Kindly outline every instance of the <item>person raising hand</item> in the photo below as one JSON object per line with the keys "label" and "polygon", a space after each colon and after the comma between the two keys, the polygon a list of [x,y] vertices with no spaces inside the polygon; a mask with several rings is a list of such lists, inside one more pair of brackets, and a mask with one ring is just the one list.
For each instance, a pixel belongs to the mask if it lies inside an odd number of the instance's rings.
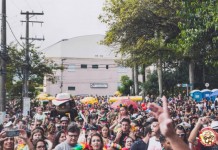
{"label": "person raising hand", "polygon": [[157,119],[158,119],[160,129],[161,133],[170,143],[173,150],[190,150],[188,146],[180,137],[176,135],[176,133],[174,129],[173,122],[170,116],[168,109],[167,103],[167,99],[164,95],[162,98],[163,107],[159,106],[158,105],[154,103],[150,103],[148,106],[148,108],[151,110],[151,114]]}

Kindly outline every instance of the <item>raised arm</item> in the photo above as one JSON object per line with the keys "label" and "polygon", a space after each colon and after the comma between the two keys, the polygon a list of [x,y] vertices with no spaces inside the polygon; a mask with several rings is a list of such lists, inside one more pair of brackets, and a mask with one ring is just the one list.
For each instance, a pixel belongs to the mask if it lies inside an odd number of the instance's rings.
{"label": "raised arm", "polygon": [[194,143],[196,139],[197,135],[203,124],[207,124],[209,120],[208,121],[208,117],[202,117],[198,119],[198,121],[195,126],[191,132],[189,137],[188,140],[190,143]]}
{"label": "raised arm", "polygon": [[172,120],[170,117],[167,105],[167,100],[165,96],[162,97],[163,107],[161,107],[154,103],[149,104],[149,108],[152,112],[153,115],[157,118],[160,125],[160,130],[163,136],[165,136],[169,141],[171,145],[172,149],[179,150],[190,150],[188,146],[181,138],[177,136],[175,131],[174,128]]}

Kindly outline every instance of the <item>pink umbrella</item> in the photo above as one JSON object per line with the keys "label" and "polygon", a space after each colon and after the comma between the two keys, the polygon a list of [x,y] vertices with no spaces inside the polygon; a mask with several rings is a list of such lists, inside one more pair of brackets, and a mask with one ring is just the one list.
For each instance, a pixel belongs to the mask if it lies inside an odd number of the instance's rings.
{"label": "pink umbrella", "polygon": [[128,106],[132,105],[134,109],[137,109],[138,108],[138,104],[135,102],[129,99],[121,99],[123,100],[119,100],[115,102],[111,105],[112,106],[110,107],[115,109],[121,107],[122,105],[130,107]]}

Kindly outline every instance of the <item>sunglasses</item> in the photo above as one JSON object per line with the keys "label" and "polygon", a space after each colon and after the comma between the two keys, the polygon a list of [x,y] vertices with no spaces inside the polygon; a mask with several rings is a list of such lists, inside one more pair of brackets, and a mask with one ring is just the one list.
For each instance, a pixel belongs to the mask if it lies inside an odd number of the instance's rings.
{"label": "sunglasses", "polygon": [[185,135],[185,133],[180,133],[182,134],[177,134],[177,136],[182,137],[186,136]]}

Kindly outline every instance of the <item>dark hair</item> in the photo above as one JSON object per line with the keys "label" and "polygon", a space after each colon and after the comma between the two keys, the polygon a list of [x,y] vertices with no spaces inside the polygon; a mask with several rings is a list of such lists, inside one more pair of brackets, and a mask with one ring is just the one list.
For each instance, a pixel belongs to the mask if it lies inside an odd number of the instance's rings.
{"label": "dark hair", "polygon": [[128,111],[131,113],[129,114],[133,114],[135,109],[134,110],[132,103],[128,108]]}
{"label": "dark hair", "polygon": [[182,130],[184,133],[183,141],[186,143],[188,143],[186,130],[185,130],[184,126],[181,125],[177,125],[175,129],[178,130]]}
{"label": "dark hair", "polygon": [[26,130],[27,137],[30,138],[31,136],[31,131],[30,130]]}
{"label": "dark hair", "polygon": [[22,124],[26,125],[28,123],[24,120],[21,120]]}
{"label": "dark hair", "polygon": [[62,130],[60,131],[55,134],[52,148],[54,149],[59,143],[59,139],[62,133],[66,134],[65,133],[65,132],[66,131]]}
{"label": "dark hair", "polygon": [[121,123],[126,122],[129,124],[131,123],[130,119],[126,118],[123,118],[121,122]]}
{"label": "dark hair", "polygon": [[80,128],[75,124],[70,124],[67,129],[67,132],[70,132],[75,133],[75,132],[79,134],[80,134]]}
{"label": "dark hair", "polygon": [[88,118],[88,123],[90,123],[90,120],[93,119],[97,119],[98,118],[98,114],[93,113],[89,115]]}
{"label": "dark hair", "polygon": [[158,119],[154,118],[153,118],[151,122],[151,123],[156,122],[158,122]]}
{"label": "dark hair", "polygon": [[145,127],[144,128],[144,133],[143,131],[144,137],[147,136],[148,132],[150,135],[152,132],[151,126],[149,125]]}
{"label": "dark hair", "polygon": [[162,135],[161,134],[159,138],[160,142],[160,143],[164,143],[166,140],[166,138]]}
{"label": "dark hair", "polygon": [[49,149],[48,148],[48,143],[42,139],[39,139],[33,142],[33,144],[34,150],[38,149],[37,148],[37,143],[39,142],[43,142],[45,146],[45,150]]}
{"label": "dark hair", "polygon": [[89,144],[91,147],[92,138],[95,136],[99,137],[101,142],[101,145],[100,150],[104,150],[103,149],[104,144],[103,139],[101,135],[97,133],[96,133],[92,135],[90,139]]}
{"label": "dark hair", "polygon": [[7,140],[9,139],[7,138],[12,138],[14,141],[14,148],[15,146],[15,142],[14,137],[10,137],[6,138],[4,140],[0,141],[0,149],[3,149],[4,142]]}

